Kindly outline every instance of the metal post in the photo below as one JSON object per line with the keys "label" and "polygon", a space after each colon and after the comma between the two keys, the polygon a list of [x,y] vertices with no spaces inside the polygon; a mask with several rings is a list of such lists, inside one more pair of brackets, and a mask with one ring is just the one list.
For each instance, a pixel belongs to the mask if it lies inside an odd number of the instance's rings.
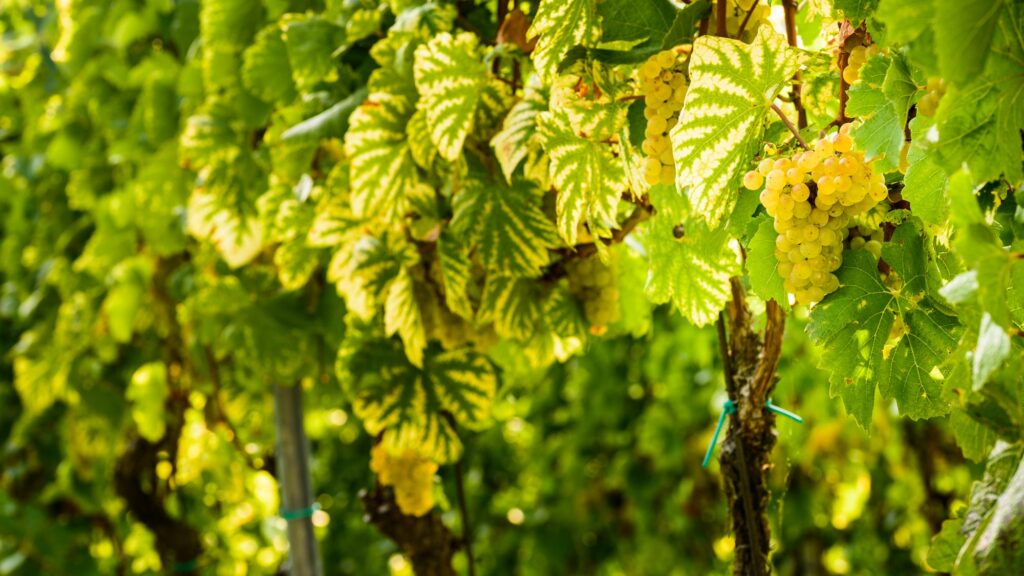
{"label": "metal post", "polygon": [[278,444],[277,464],[282,495],[281,510],[288,523],[288,536],[290,547],[289,575],[294,576],[322,576],[322,567],[312,523],[311,513],[301,513],[312,509],[313,501],[309,462],[309,443],[304,429],[301,384],[290,386],[275,386],[275,407]]}

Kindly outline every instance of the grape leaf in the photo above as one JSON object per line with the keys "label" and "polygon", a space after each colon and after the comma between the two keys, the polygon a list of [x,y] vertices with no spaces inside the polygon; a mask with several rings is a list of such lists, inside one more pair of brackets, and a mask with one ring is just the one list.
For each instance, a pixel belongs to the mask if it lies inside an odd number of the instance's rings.
{"label": "grape leaf", "polygon": [[670,134],[676,166],[676,186],[688,199],[694,216],[714,227],[729,214],[737,198],[737,179],[760,145],[765,119],[776,96],[799,68],[802,60],[800,53],[767,27],[762,27],[751,45],[734,40],[704,36],[695,41],[689,69],[691,81],[680,119]]}
{"label": "grape leaf", "polygon": [[454,199],[455,214],[451,226],[463,233],[470,246],[475,246],[489,274],[531,277],[539,276],[542,268],[549,263],[548,249],[559,247],[558,236],[554,226],[543,212],[540,205],[540,195],[530,184],[518,180],[510,186],[470,180]]}
{"label": "grape leaf", "polygon": [[617,223],[616,219],[617,207],[622,194],[627,188],[623,166],[612,154],[609,146],[580,137],[572,131],[570,120],[565,111],[552,111],[540,115],[539,129],[545,152],[549,159],[548,174],[552,185],[558,192],[556,208],[558,231],[567,244],[577,243],[579,224],[586,222],[594,236],[609,236]]}
{"label": "grape leaf", "polygon": [[368,97],[365,89],[359,89],[341,101],[320,113],[289,128],[281,134],[281,141],[288,143],[301,143],[318,142],[322,139],[331,138],[343,138],[346,132],[352,112]]}
{"label": "grape leaf", "polygon": [[919,217],[927,225],[938,226],[944,224],[948,211],[946,189],[948,178],[946,172],[934,157],[934,153],[928,145],[925,134],[932,125],[931,120],[919,115],[910,122],[912,138],[907,157],[909,165],[905,175],[902,196],[911,203],[913,214]]}
{"label": "grape leaf", "polygon": [[460,440],[445,418],[444,412],[451,413],[460,426],[470,429],[479,429],[487,424],[497,385],[497,375],[492,365],[483,355],[467,350],[445,352],[427,351],[421,369],[409,363],[393,340],[369,339],[353,344],[347,341],[339,355],[339,377],[347,384],[354,399],[354,411],[371,435],[383,434],[383,442],[393,451],[414,450],[441,463],[452,462],[459,458],[462,448]]}
{"label": "grape leaf", "polygon": [[748,256],[746,261],[751,289],[754,293],[765,301],[773,299],[784,307],[788,307],[788,300],[784,287],[784,282],[778,271],[778,261],[775,255],[775,249],[777,234],[774,229],[772,218],[764,218],[759,225],[747,248]]}
{"label": "grape leaf", "polygon": [[207,0],[201,3],[199,17],[201,33],[204,43],[211,44],[222,44],[229,47],[240,48],[245,47],[256,30],[257,26],[263,21],[263,10],[260,4],[254,4],[249,0]]}
{"label": "grape leaf", "polygon": [[972,176],[962,169],[951,177],[948,189],[951,207],[950,214],[957,231],[952,243],[955,253],[977,273],[977,301],[983,311],[989,314],[998,326],[1009,327],[1011,322],[1008,297],[1014,268],[1024,267],[1024,263],[1013,258],[993,231],[988,227],[971,185]]}
{"label": "grape leaf", "polygon": [[866,160],[874,160],[876,169],[886,173],[897,168],[904,139],[904,128],[912,100],[918,89],[910,75],[910,70],[903,57],[894,52],[892,56],[881,54],[873,56],[862,67],[859,81],[854,83],[849,90],[848,114],[860,118],[862,122],[854,126],[851,132],[858,149],[864,151]]}
{"label": "grape leaf", "polygon": [[256,216],[245,216],[237,214],[223,206],[216,195],[200,190],[194,191],[189,201],[188,216],[188,229],[191,235],[199,239],[210,241],[231,268],[236,269],[248,263],[259,253],[263,246],[263,226]]}
{"label": "grape leaf", "polygon": [[[713,230],[699,220],[685,221],[685,200],[667,186],[659,185],[652,188],[649,193],[656,210],[646,241],[649,258],[649,270],[646,289],[648,294],[655,303],[673,302],[685,317],[701,327],[714,321],[718,312],[723,309],[731,294],[729,278],[741,273],[739,256],[729,243],[730,237],[724,228]],[[683,238],[675,238],[676,226],[683,224]]]}
{"label": "grape leaf", "polygon": [[892,42],[906,44],[918,39],[921,35],[931,32],[932,21],[934,10],[934,0],[880,0],[875,17],[886,24],[886,40]]}
{"label": "grape leaf", "polygon": [[333,54],[345,41],[344,30],[327,19],[316,15],[287,14],[281,21],[281,26],[295,83],[300,89],[308,90],[331,75],[337,69]]}
{"label": "grape leaf", "polygon": [[493,323],[496,331],[499,335],[520,340],[526,340],[534,334],[541,316],[541,299],[538,293],[538,283],[528,279],[490,275],[487,278],[476,321],[482,324]]}
{"label": "grape leaf", "polygon": [[988,58],[996,27],[1004,7],[1004,0],[935,0],[934,24],[938,62],[943,77],[957,85],[965,84],[969,81],[975,81],[982,71]]}
{"label": "grape leaf", "polygon": [[274,263],[277,270],[279,282],[285,290],[296,290],[304,286],[315,271],[319,263],[316,251],[308,247],[303,240],[293,240],[281,244],[274,253]]}
{"label": "grape leaf", "polygon": [[668,0],[654,0],[639,3],[632,0],[605,0],[598,3],[597,8],[602,24],[602,42],[631,42],[632,48],[641,50],[650,47],[660,48],[663,39],[674,21],[677,10]]}
{"label": "grape leaf", "polygon": [[982,318],[972,362],[972,386],[975,391],[979,391],[1010,354],[1011,344],[1009,336],[1004,329],[994,322],[989,314],[985,313]]}
{"label": "grape leaf", "polygon": [[391,282],[389,286],[385,303],[385,333],[390,336],[396,333],[401,337],[407,358],[414,366],[421,367],[423,362],[423,350],[426,345],[426,334],[419,304],[416,297],[416,287],[412,276],[407,269],[402,268]]}
{"label": "grape leaf", "polygon": [[958,320],[944,314],[932,304],[926,285],[926,266],[928,261],[922,238],[911,223],[898,227],[891,240],[883,245],[883,258],[891,267],[890,277],[883,281],[873,257],[864,250],[849,251],[839,274],[841,286],[838,291],[828,296],[812,310],[807,331],[823,350],[820,366],[831,373],[832,393],[841,397],[849,413],[865,428],[870,425],[876,382],[884,398],[895,398],[901,412],[915,419],[939,416],[949,411],[946,402],[941,396],[942,382],[933,378],[932,371],[946,360],[956,346],[959,330]]}
{"label": "grape leaf", "polygon": [[832,0],[833,7],[840,12],[845,18],[850,20],[854,23],[858,23],[866,19],[872,15],[880,0]]}
{"label": "grape leaf", "polygon": [[950,415],[950,428],[953,430],[956,442],[961,449],[965,457],[975,462],[983,462],[993,447],[997,437],[993,430],[970,417],[964,410],[957,409]]}
{"label": "grape leaf", "polygon": [[439,260],[445,292],[445,302],[450,310],[464,319],[469,320],[473,318],[473,310],[467,294],[467,288],[472,280],[470,272],[470,261],[461,243],[450,238],[448,234],[442,233],[437,245]]}
{"label": "grape leaf", "polygon": [[414,111],[414,102],[404,92],[370,92],[367,99],[352,113],[345,139],[345,152],[351,159],[350,175],[352,190],[352,208],[357,217],[373,216],[384,219],[392,217],[402,210],[406,191],[414,186],[418,179],[414,162],[406,136],[406,125]]}
{"label": "grape leaf", "polygon": [[425,111],[431,139],[442,156],[449,161],[454,161],[460,156],[465,139],[472,129],[474,114],[487,78],[487,68],[480,57],[476,35],[469,33],[461,33],[454,37],[447,33],[442,33],[416,49],[414,70],[416,86],[420,93],[419,108]]}
{"label": "grape leaf", "polygon": [[274,25],[264,29],[257,34],[254,43],[246,49],[243,55],[242,78],[245,87],[256,96],[267,102],[288,102],[295,98],[296,92],[286,46],[278,26]]}
{"label": "grape leaf", "polygon": [[535,82],[531,82],[526,88],[522,99],[514,105],[505,118],[502,129],[490,142],[507,181],[511,183],[512,175],[518,166],[527,155],[537,129],[538,116],[548,109],[547,94]]}
{"label": "grape leaf", "polygon": [[952,173],[966,163],[976,183],[995,179],[1004,174],[1012,180],[1020,179],[1021,167],[1020,157],[1021,139],[1018,127],[1012,118],[1014,107],[1023,104],[1017,100],[1018,87],[1008,85],[1003,87],[989,81],[981,80],[962,89],[951,88],[942,99],[936,117],[939,140],[934,146],[937,157],[947,172]]}
{"label": "grape leaf", "polygon": [[596,0],[541,0],[537,13],[528,32],[528,39],[537,38],[536,45],[532,57],[537,71],[543,79],[550,79],[556,71],[559,64],[571,47],[578,45],[590,46],[598,40],[601,30]]}
{"label": "grape leaf", "polygon": [[417,165],[425,170],[430,170],[437,155],[438,150],[432,141],[428,124],[426,109],[418,108],[409,121],[406,127],[410,152]]}

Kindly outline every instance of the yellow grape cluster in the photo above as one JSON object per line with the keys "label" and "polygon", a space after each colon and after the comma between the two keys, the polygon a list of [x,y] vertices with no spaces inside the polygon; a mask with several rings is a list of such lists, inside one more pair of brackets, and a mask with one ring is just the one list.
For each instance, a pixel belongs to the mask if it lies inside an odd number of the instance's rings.
{"label": "yellow grape cluster", "polygon": [[858,45],[851,50],[849,54],[846,67],[843,70],[843,78],[847,84],[851,85],[859,79],[860,70],[868,59],[872,56],[878,53],[879,50],[875,44],[867,47],[862,45]]}
{"label": "yellow grape cluster", "polygon": [[590,326],[590,333],[598,337],[606,332],[608,326],[619,320],[620,316],[619,300],[620,296],[616,271],[617,266],[615,253],[613,251],[607,264],[602,262],[596,257],[574,259],[567,264],[567,274],[570,290],[583,304],[584,316]]}
{"label": "yellow grape cluster", "polygon": [[920,114],[931,117],[935,115],[940,101],[945,92],[945,83],[941,78],[933,77],[928,79],[925,96],[924,94],[917,103],[917,110]]}
{"label": "yellow grape cluster", "polygon": [[647,120],[647,127],[642,148],[647,157],[644,166],[644,176],[647,184],[674,183],[675,172],[672,148],[668,135],[671,129],[676,123],[686,95],[687,82],[683,66],[690,47],[681,47],[662,51],[648,59],[639,69],[640,91],[644,97],[645,105],[644,113]]}
{"label": "yellow grape cluster", "polygon": [[393,488],[398,507],[405,515],[422,516],[434,508],[433,479],[438,467],[436,463],[410,450],[405,451],[402,455],[396,456],[388,452],[382,443],[377,443],[371,450],[371,470],[376,473],[380,483]]}
{"label": "yellow grape cluster", "polygon": [[841,266],[843,245],[851,218],[866,213],[888,196],[884,176],[873,171],[871,163],[865,162],[863,154],[853,149],[853,143],[847,123],[838,132],[816,141],[812,150],[799,152],[788,158],[763,159],[757,169],[746,174],[743,179],[744,186],[751,190],[763,189],[760,194],[761,203],[775,220],[774,227],[778,234],[775,253],[779,262],[778,270],[784,281],[785,288],[801,305],[817,302],[839,287],[839,281],[833,273]]}

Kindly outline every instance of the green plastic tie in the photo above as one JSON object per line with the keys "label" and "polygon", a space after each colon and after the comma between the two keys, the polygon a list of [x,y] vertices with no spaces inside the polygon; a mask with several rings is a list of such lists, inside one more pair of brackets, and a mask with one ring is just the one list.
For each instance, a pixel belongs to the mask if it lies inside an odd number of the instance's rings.
{"label": "green plastic tie", "polygon": [[187,562],[178,562],[174,564],[174,571],[183,573],[195,571],[198,567],[198,559],[194,559]]}
{"label": "green plastic tie", "polygon": [[[705,455],[702,466],[707,469],[712,457],[727,416],[736,412],[736,405],[730,400],[726,400],[723,404],[723,410],[719,418],[710,444]],[[802,417],[792,412],[774,405],[771,399],[768,399],[765,405],[766,409],[777,414],[788,418],[798,423],[802,424],[804,421]]]}
{"label": "green plastic tie", "polygon": [[735,404],[730,400],[726,400],[723,404],[723,409],[721,413],[711,441],[702,464],[703,468],[707,468],[710,462],[717,444],[720,433],[724,425],[727,415],[735,413],[736,409]]}
{"label": "green plastic tie", "polygon": [[296,510],[281,510],[280,517],[288,521],[298,520],[311,518],[318,509],[319,511],[319,505],[315,503],[307,507]]}
{"label": "green plastic tie", "polygon": [[804,421],[803,418],[796,414],[785,409],[778,407],[773,404],[771,399],[768,399],[766,403],[766,407],[768,410],[780,415],[788,418],[798,423],[803,424]]}

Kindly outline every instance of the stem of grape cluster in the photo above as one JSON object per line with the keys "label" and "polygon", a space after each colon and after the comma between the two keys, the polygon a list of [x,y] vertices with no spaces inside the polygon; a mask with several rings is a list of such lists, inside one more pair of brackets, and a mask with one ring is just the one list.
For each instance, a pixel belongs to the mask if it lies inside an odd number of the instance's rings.
{"label": "stem of grape cluster", "polygon": [[792,123],[779,106],[773,103],[771,106],[772,110],[778,115],[797,140],[805,150],[810,150],[809,146],[800,134],[798,128]]}

